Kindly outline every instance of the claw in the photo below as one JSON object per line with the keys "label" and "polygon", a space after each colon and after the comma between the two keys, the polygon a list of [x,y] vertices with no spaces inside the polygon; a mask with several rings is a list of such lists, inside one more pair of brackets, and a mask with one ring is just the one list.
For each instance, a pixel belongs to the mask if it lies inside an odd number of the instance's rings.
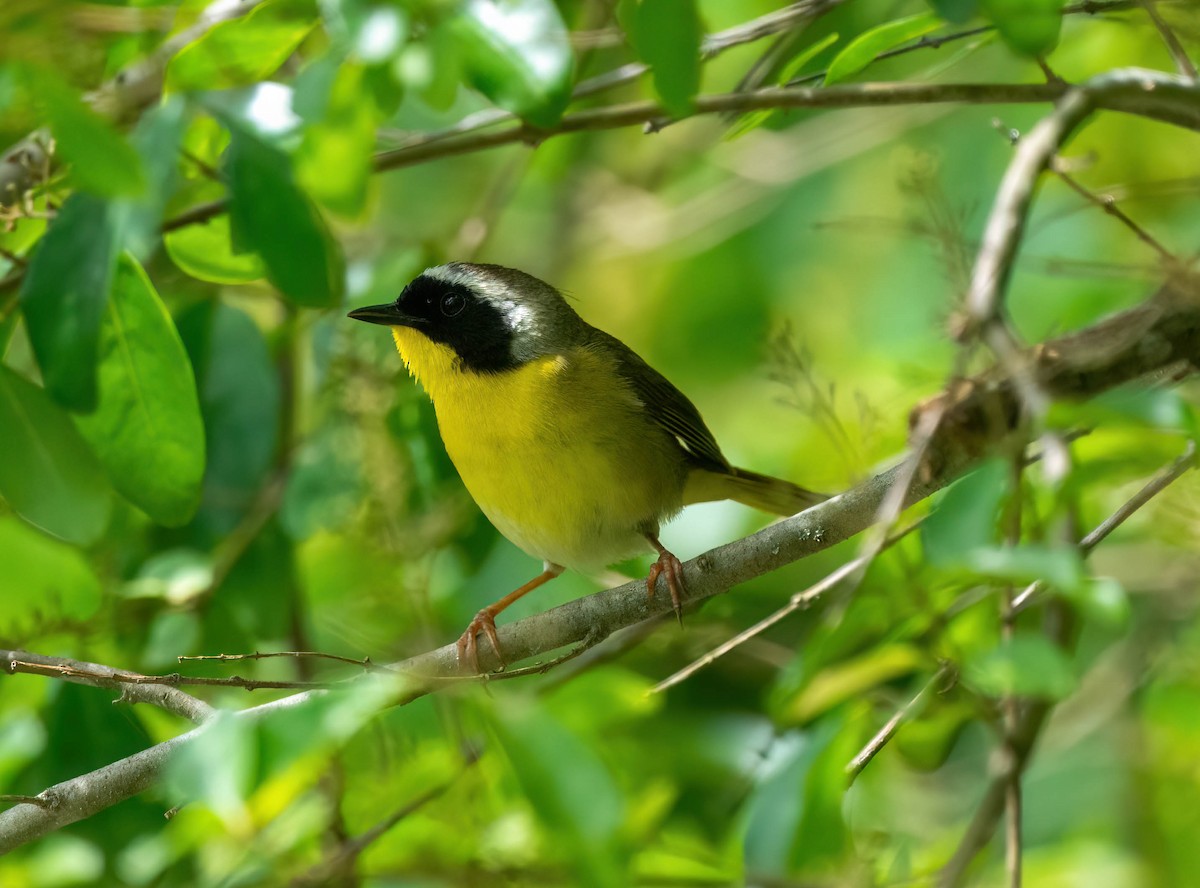
{"label": "claw", "polygon": [[465,667],[469,666],[471,672],[478,674],[482,672],[479,661],[477,636],[481,632],[486,636],[502,666],[507,665],[498,639],[494,613],[487,607],[477,613],[456,643],[457,655],[461,671],[468,671]]}
{"label": "claw", "polygon": [[654,597],[655,585],[660,575],[665,574],[673,608],[682,628],[682,602],[681,598],[684,587],[681,562],[675,555],[664,548],[660,548],[659,560],[652,564],[647,577],[647,588],[648,596]]}
{"label": "claw", "polygon": [[456,643],[457,656],[460,672],[478,674],[482,672],[479,661],[478,642],[478,635],[481,631],[490,643],[502,667],[507,664],[499,641],[495,621],[495,616],[514,602],[529,592],[559,575],[564,570],[561,566],[547,562],[543,571],[540,575],[477,613]]}

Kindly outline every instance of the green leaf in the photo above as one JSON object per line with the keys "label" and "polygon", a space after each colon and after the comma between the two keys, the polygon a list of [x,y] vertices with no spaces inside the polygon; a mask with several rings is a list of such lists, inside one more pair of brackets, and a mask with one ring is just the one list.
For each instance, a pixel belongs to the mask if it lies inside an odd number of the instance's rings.
{"label": "green leaf", "polygon": [[294,458],[280,512],[281,525],[294,540],[302,540],[322,529],[336,527],[345,522],[361,504],[363,495],[360,468],[362,455],[358,436],[336,426],[325,426],[303,444]]}
{"label": "green leaf", "polygon": [[979,5],[979,0],[929,0],[929,4],[937,14],[950,23],[961,25],[969,21],[977,12]]}
{"label": "green leaf", "polygon": [[372,65],[382,64],[393,59],[408,37],[410,26],[404,9],[371,0],[329,0],[320,4],[323,19],[334,46],[342,53],[352,51],[359,61]]}
{"label": "green leaf", "polygon": [[650,66],[655,90],[667,110],[675,117],[684,117],[692,112],[692,100],[699,90],[701,69],[700,52],[703,30],[694,0],[632,0],[632,5],[625,8],[621,18],[640,58]]}
{"label": "green leaf", "polygon": [[180,99],[168,99],[142,116],[131,136],[131,143],[141,158],[147,181],[147,190],[140,197],[123,199],[117,202],[121,223],[121,248],[128,250],[142,260],[159,249],[164,208],[175,187],[179,172],[178,163],[179,149],[187,122],[186,104]]}
{"label": "green leaf", "polygon": [[[202,105],[227,128],[250,134],[266,142],[290,150],[293,146],[302,121],[294,109],[295,95],[292,88],[283,84],[267,81],[250,87],[205,93],[198,97]],[[232,141],[232,134],[228,134],[227,143]]]}
{"label": "green leaf", "polygon": [[490,724],[526,797],[547,828],[564,840],[580,883],[589,886],[619,886],[628,884],[616,836],[622,820],[622,798],[611,776],[593,750],[544,711],[533,705],[510,699],[503,706],[491,708]]}
{"label": "green leaf", "polygon": [[879,685],[915,671],[925,665],[926,659],[917,649],[908,645],[886,644],[871,649],[858,656],[825,668],[817,672],[794,699],[784,704],[777,719],[786,725],[806,723],[847,700],[854,699]]}
{"label": "green leaf", "polygon": [[1086,616],[1106,625],[1121,628],[1128,624],[1131,613],[1131,606],[1128,594],[1120,582],[1112,577],[1093,577],[1086,580],[1073,590],[1065,590],[1066,597]]}
{"label": "green leaf", "polygon": [[959,564],[980,577],[1017,583],[1028,583],[1042,579],[1060,590],[1071,592],[1079,589],[1086,579],[1081,555],[1077,547],[1064,545],[1052,547],[1032,544],[1013,546],[977,547],[965,553]]}
{"label": "green leaf", "polygon": [[182,271],[199,280],[222,284],[236,284],[262,280],[265,276],[265,270],[258,254],[251,251],[235,252],[232,245],[229,216],[221,215],[200,224],[192,225],[169,232],[164,237],[165,249],[172,260]]}
{"label": "green leaf", "polygon": [[218,24],[208,29],[203,36],[186,46],[173,57],[167,68],[165,87],[167,93],[221,89],[250,85],[269,78],[296,50],[317,24],[306,3],[298,3],[293,0],[270,0],[259,5],[248,14]]}
{"label": "green leaf", "polygon": [[359,214],[365,205],[372,167],[377,121],[370,95],[364,84],[364,70],[360,65],[344,64],[340,68],[334,81],[321,120],[305,128],[303,141],[296,155],[296,177],[308,193],[334,211],[350,217]]}
{"label": "green leaf", "polygon": [[834,58],[827,71],[825,84],[830,85],[847,79],[869,66],[879,54],[938,29],[942,26],[942,21],[933,13],[924,13],[883,24],[858,36]]}
{"label": "green leaf", "polygon": [[167,759],[166,784],[172,796],[204,805],[231,828],[246,828],[249,824],[249,812],[245,803],[252,790],[259,766],[255,727],[252,721],[227,711],[219,711],[205,724],[201,734],[179,748],[176,754]]}
{"label": "green leaf", "polygon": [[792,875],[798,865],[833,854],[844,845],[846,834],[840,811],[841,797],[844,793],[844,778],[841,767],[855,752],[846,743],[855,739],[844,730],[845,718],[833,717],[819,720],[810,731],[786,731],[777,737],[763,755],[755,776],[756,780],[744,806],[744,851],[747,870],[766,875]]}
{"label": "green leaf", "polygon": [[290,159],[284,152],[237,125],[231,128],[231,142],[226,154],[226,168],[231,192],[230,215],[235,237],[254,248],[262,258],[270,281],[290,300],[301,306],[326,307],[338,304],[342,297],[344,270],[341,254],[318,210],[296,184]]}
{"label": "green leaf", "polygon": [[939,565],[958,565],[970,550],[995,543],[1001,504],[1009,492],[1010,472],[1008,463],[1000,459],[990,459],[981,464],[976,470],[953,484],[941,498],[919,531],[929,563]]}
{"label": "green leaf", "polygon": [[87,107],[76,92],[49,72],[37,71],[30,74],[30,88],[43,104],[59,152],[69,161],[72,180],[81,189],[106,197],[138,195],[145,191],[146,181],[138,154],[110,123]]}
{"label": "green leaf", "polygon": [[207,463],[202,504],[196,520],[210,535],[221,536],[232,530],[244,516],[264,481],[276,447],[280,402],[279,382],[260,329],[244,312],[224,304],[198,303],[178,317],[178,328],[193,365],[199,385],[201,408],[205,426]]}
{"label": "green leaf", "polygon": [[78,192],[66,200],[33,256],[19,296],[30,339],[48,391],[57,401],[73,410],[93,410],[96,402],[96,365],[99,329],[121,239],[121,224],[111,205],[92,195]]}
{"label": "green leaf", "polygon": [[3,358],[11,341],[16,328],[17,322],[19,317],[14,306],[8,310],[6,315],[1,307],[0,310],[0,358]]}
{"label": "green leaf", "polygon": [[0,364],[0,482],[0,494],[21,517],[47,532],[70,542],[86,545],[96,541],[107,526],[111,505],[111,495],[96,459],[72,424],[69,416],[50,400],[44,391]]}
{"label": "green leaf", "polygon": [[127,253],[120,260],[101,333],[99,374],[100,396],[96,411],[76,419],[76,424],[99,458],[116,490],[162,525],[177,526],[189,520],[198,505],[204,468],[204,434],[195,382],[190,361],[167,310],[140,265]]}
{"label": "green leaf", "polygon": [[471,84],[495,104],[522,117],[534,125],[548,127],[557,123],[570,100],[572,57],[567,30],[552,0],[466,0],[459,13],[445,22],[449,32],[460,42],[466,75]]}
{"label": "green leaf", "polygon": [[1022,696],[1055,699],[1062,699],[1074,691],[1077,682],[1073,666],[1064,653],[1044,636],[1032,634],[1018,634],[1011,641],[967,662],[963,670],[963,681],[984,693],[996,696],[1015,694]]}
{"label": "green leaf", "polygon": [[[39,621],[57,618],[87,620],[96,614],[101,600],[100,583],[79,551],[71,546],[48,537],[11,516],[2,516],[0,520],[0,561],[5,567],[0,573],[0,598],[5,604],[0,610],[0,637],[19,638],[34,630]],[[4,386],[0,369],[0,414],[3,410]]]}
{"label": "green leaf", "polygon": [[1021,54],[1033,57],[1042,55],[1053,49],[1057,42],[1061,28],[1063,0],[981,0],[982,12],[994,22],[1001,37],[1010,48]]}
{"label": "green leaf", "polygon": [[1128,385],[1111,390],[1083,404],[1073,405],[1065,404],[1050,415],[1058,426],[1065,429],[1064,423],[1078,423],[1112,425],[1119,424],[1136,427],[1177,430],[1193,435],[1197,432],[1195,417],[1191,406],[1177,390],[1165,388],[1150,388]]}

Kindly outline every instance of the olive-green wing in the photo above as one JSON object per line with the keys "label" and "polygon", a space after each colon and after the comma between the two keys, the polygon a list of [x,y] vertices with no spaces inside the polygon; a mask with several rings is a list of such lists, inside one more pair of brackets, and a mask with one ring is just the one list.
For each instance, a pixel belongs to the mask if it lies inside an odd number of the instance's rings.
{"label": "olive-green wing", "polygon": [[702,467],[719,472],[729,472],[731,467],[697,409],[683,393],[624,344],[602,331],[596,330],[598,344],[615,359],[618,374],[629,383],[634,392],[644,405],[649,416],[674,438],[687,455]]}

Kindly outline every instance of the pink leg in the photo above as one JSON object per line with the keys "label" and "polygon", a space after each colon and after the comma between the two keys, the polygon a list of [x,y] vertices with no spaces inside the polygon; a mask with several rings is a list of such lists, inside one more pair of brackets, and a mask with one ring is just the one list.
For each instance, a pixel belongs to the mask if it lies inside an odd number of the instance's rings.
{"label": "pink leg", "polygon": [[647,577],[647,593],[652,598],[654,594],[656,581],[661,574],[665,574],[673,608],[682,627],[682,601],[681,596],[685,587],[682,572],[682,564],[678,558],[664,547],[654,535],[648,533],[644,535],[659,553],[659,558],[651,567]]}
{"label": "pink leg", "polygon": [[505,662],[497,634],[495,618],[502,611],[529,592],[561,574],[563,569],[560,565],[547,564],[543,573],[477,613],[456,643],[458,659],[461,670],[468,664],[475,673],[481,672],[478,654],[478,644],[477,635],[481,632],[486,636],[501,664]]}

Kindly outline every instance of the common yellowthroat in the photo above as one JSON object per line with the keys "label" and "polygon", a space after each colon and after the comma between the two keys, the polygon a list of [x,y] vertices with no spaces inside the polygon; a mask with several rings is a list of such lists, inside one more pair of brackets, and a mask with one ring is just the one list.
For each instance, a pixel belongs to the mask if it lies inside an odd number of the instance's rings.
{"label": "common yellowthroat", "polygon": [[691,503],[730,499],[779,515],[793,515],[826,497],[782,480],[731,466],[693,403],[622,342],[585,322],[555,288],[524,272],[500,266],[456,262],[428,269],[406,286],[395,302],[351,310],[349,318],[389,326],[402,360],[432,399],[444,444],[468,491],[496,529],[521,549],[545,562],[542,574],[477,613],[457,643],[459,660],[478,669],[477,635],[482,632],[503,661],[494,623],[497,613],[568,568],[586,570],[606,566],[650,545],[660,554],[646,578],[650,596],[661,574],[679,614],[683,565],[658,539],[660,524]]}

